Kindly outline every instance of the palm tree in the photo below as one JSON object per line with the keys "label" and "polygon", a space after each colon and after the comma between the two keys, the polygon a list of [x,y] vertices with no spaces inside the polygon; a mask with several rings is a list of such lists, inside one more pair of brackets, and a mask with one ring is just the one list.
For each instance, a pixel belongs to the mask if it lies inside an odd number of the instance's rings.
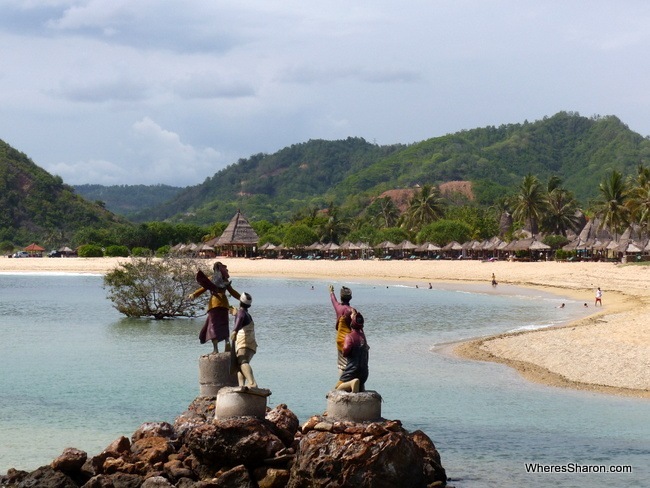
{"label": "palm tree", "polygon": [[647,232],[650,231],[650,169],[639,164],[637,177],[634,186],[631,187],[628,195],[629,197],[626,204],[630,214],[630,220],[637,223],[645,228]]}
{"label": "palm tree", "polygon": [[387,228],[396,226],[400,213],[398,208],[390,197],[383,197],[375,200],[368,208],[368,216],[370,221],[379,228]]}
{"label": "palm tree", "polygon": [[339,208],[331,201],[327,210],[328,219],[323,224],[319,226],[319,237],[322,242],[339,242],[340,238],[348,232],[349,232],[349,226],[347,221],[339,218]]}
{"label": "palm tree", "polygon": [[437,187],[430,185],[424,185],[419,192],[417,190],[409,202],[409,207],[405,213],[403,225],[409,231],[417,230],[443,216],[443,200]]}
{"label": "palm tree", "polygon": [[571,230],[576,231],[580,223],[580,219],[576,212],[578,208],[577,202],[569,190],[557,187],[548,193],[547,198],[547,202],[548,208],[542,223],[544,229],[552,234],[567,236],[567,230]]}
{"label": "palm tree", "polygon": [[606,227],[613,231],[615,236],[625,228],[629,221],[629,211],[626,205],[629,191],[621,173],[617,171],[612,171],[599,185],[599,190],[601,194],[601,198],[595,203],[594,212],[601,220],[601,228]]}
{"label": "palm tree", "polygon": [[537,177],[529,174],[524,177],[518,189],[518,193],[514,195],[513,202],[513,218],[521,222],[530,224],[531,234],[536,235],[539,231],[538,225],[547,210],[547,206],[546,196],[542,187]]}

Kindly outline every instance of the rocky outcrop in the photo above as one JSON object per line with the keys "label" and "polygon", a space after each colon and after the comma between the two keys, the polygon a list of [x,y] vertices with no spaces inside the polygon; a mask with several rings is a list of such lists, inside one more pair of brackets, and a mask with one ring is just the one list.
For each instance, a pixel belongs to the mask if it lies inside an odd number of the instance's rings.
{"label": "rocky outcrop", "polygon": [[404,429],[399,421],[386,421],[367,423],[341,422],[329,422],[326,418],[317,416],[311,418],[302,428],[303,435],[299,445],[298,454],[292,468],[288,487],[295,488],[306,486],[315,487],[338,486],[373,487],[423,487],[444,486],[446,482],[446,474],[440,463],[440,457],[433,443],[423,432],[417,431],[411,434]]}
{"label": "rocky outcrop", "polygon": [[341,486],[380,487],[423,487],[444,486],[446,478],[439,455],[430,439],[423,432],[408,433],[397,420],[363,423],[328,421],[326,417],[312,417],[301,429],[297,417],[284,404],[268,410],[264,419],[242,417],[214,420],[214,397],[199,397],[171,424],[164,422],[148,422],[140,426],[130,438],[122,436],[114,441],[100,453],[91,457],[79,449],[68,448],[48,466],[43,466],[30,473],[11,469],[0,480],[0,486],[16,488],[44,487],[61,488],[149,488],[166,487],[189,488],[235,487],[263,488]]}

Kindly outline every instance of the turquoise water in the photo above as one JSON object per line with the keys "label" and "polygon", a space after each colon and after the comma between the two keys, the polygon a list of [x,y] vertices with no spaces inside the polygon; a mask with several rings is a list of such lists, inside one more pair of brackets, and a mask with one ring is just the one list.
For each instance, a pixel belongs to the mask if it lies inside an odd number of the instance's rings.
{"label": "turquoise water", "polygon": [[[462,360],[440,352],[439,345],[463,339],[527,327],[540,327],[564,322],[585,314],[582,303],[500,285],[495,292],[490,286],[422,288],[370,283],[345,283],[353,289],[353,303],[366,316],[366,331],[371,350],[369,387],[383,396],[382,413],[385,418],[400,419],[409,430],[421,429],[431,437],[441,453],[443,464],[456,487],[531,486],[535,487],[650,486],[650,401],[553,388],[527,382],[503,365]],[[130,435],[143,421],[172,420],[198,395],[198,356],[210,351],[211,346],[199,344],[197,336],[204,318],[155,321],[122,318],[105,297],[101,276],[0,274],[0,474],[12,467],[32,469],[49,462],[70,445],[95,454],[120,435]],[[253,294],[253,314],[260,348],[252,363],[259,385],[271,389],[270,406],[285,402],[303,421],[326,408],[325,394],[336,383],[336,361],[334,345],[334,316],[325,281],[242,279],[235,278],[235,288]],[[598,465],[632,465],[632,474],[527,474],[524,463]],[[565,309],[554,308],[563,301]]]}

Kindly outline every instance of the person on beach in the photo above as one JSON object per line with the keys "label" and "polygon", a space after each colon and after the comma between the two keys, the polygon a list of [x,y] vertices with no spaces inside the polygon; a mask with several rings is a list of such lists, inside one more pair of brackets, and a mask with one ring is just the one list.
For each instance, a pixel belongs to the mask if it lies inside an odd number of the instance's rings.
{"label": "person on beach", "polygon": [[240,299],[240,294],[232,288],[229,273],[226,265],[218,261],[213,266],[213,270],[214,274],[212,280],[208,280],[206,276],[200,271],[197,274],[197,280],[201,287],[188,296],[190,300],[195,299],[210,289],[211,296],[208,303],[207,318],[199,334],[200,343],[203,344],[210,340],[213,345],[213,353],[218,354],[218,343],[225,340],[225,351],[227,352],[231,349],[228,342],[229,332],[229,313],[230,307],[226,293],[227,292],[236,299]]}
{"label": "person on beach", "polygon": [[494,272],[493,274],[492,272],[492,280],[491,282],[493,287],[496,287],[497,286],[497,282],[495,276]]}
{"label": "person on beach", "polygon": [[256,388],[257,386],[250,363],[257,350],[257,345],[255,337],[254,322],[248,310],[252,304],[252,296],[244,291],[240,296],[240,306],[237,312],[235,320],[235,326],[231,338],[236,356],[238,368],[237,376],[239,386],[246,387]]}
{"label": "person on beach", "polygon": [[337,366],[340,373],[344,370],[347,362],[343,353],[343,349],[345,338],[351,331],[350,327],[352,307],[350,306],[350,302],[352,295],[350,288],[343,286],[340,291],[340,303],[336,298],[333,285],[329,285],[330,298],[336,314],[336,321],[335,328],[337,332],[336,337],[336,343],[338,356],[337,361]]}
{"label": "person on beach", "polygon": [[602,291],[600,287],[598,287],[596,292],[595,299],[595,305],[596,307],[599,303],[601,307],[602,305]]}
{"label": "person on beach", "polygon": [[357,393],[361,391],[365,391],[365,386],[369,373],[368,365],[369,353],[369,349],[363,328],[364,326],[364,317],[354,309],[352,309],[351,316],[351,331],[345,338],[343,350],[343,354],[347,360],[346,366],[337,383],[336,389]]}

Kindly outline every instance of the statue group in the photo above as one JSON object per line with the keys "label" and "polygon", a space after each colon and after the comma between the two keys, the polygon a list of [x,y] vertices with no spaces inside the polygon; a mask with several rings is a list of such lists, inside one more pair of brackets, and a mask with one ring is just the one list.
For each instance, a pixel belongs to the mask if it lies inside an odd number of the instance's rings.
{"label": "statue group", "polygon": [[[225,342],[224,351],[231,353],[231,366],[237,373],[239,387],[258,388],[250,363],[257,350],[257,343],[255,339],[255,325],[249,310],[252,304],[252,296],[246,292],[240,293],[233,288],[227,266],[220,261],[214,263],[212,280],[202,272],[198,270],[196,279],[200,287],[187,298],[194,299],[209,291],[210,297],[207,307],[207,317],[198,337],[202,345],[210,340],[213,347],[213,354],[219,354],[219,342]],[[350,288],[343,286],[340,290],[340,302],[336,297],[333,286],[329,285],[330,298],[336,314],[335,330],[336,334],[337,362],[339,377],[334,389],[355,393],[364,392],[369,373],[368,365],[369,348],[364,331],[364,316],[350,304],[352,293]],[[233,298],[239,301],[239,308],[234,307],[229,304],[227,292]],[[234,328],[230,333],[229,315],[235,315]]]}
{"label": "statue group", "polygon": [[[231,353],[231,369],[236,371],[239,387],[258,388],[250,363],[257,350],[257,343],[255,337],[255,325],[249,310],[252,304],[252,296],[246,292],[239,293],[232,286],[227,266],[217,260],[213,267],[213,276],[211,280],[201,271],[197,271],[197,281],[201,287],[192,293],[189,298],[194,299],[207,291],[211,293],[209,301],[206,320],[199,334],[201,344],[211,341],[213,345],[213,354],[219,354],[218,346],[219,342],[225,341],[224,351]],[[239,308],[230,306],[226,292],[239,301]],[[234,330],[230,333],[229,322],[229,314],[236,316]]]}

